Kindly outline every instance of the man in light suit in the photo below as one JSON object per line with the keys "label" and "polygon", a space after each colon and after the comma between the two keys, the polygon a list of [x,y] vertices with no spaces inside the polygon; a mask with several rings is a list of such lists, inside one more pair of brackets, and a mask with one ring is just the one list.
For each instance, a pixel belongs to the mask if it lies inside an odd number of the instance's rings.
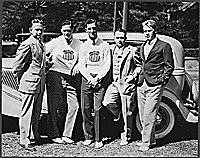
{"label": "man in light suit", "polygon": [[[139,61],[135,57],[135,52],[137,48],[126,44],[125,42],[127,37],[126,38],[127,33],[125,30],[120,28],[121,29],[117,30],[114,34],[114,38],[116,43],[113,47],[111,45],[113,62],[112,61],[113,67],[113,76],[114,80],[109,86],[104,97],[103,104],[105,107],[113,113],[115,121],[118,121],[120,118],[120,113],[122,109],[122,113],[123,119],[124,121],[123,130],[121,134],[121,141],[120,145],[127,145],[131,139],[132,131],[132,123],[133,115],[132,113],[136,105],[135,106],[136,88],[136,77],[140,69],[139,65],[141,65]],[[122,104],[122,108],[118,103],[118,99],[120,99]]]}
{"label": "man in light suit", "polygon": [[41,143],[40,135],[38,131],[42,101],[44,89],[45,81],[45,48],[41,40],[43,33],[43,26],[42,21],[38,19],[34,19],[32,22],[32,26],[30,27],[30,31],[31,35],[28,39],[21,43],[21,44],[17,50],[16,56],[15,60],[13,64],[13,72],[15,77],[19,83],[19,91],[21,92],[22,100],[22,104],[21,113],[19,121],[20,131],[20,145],[24,148],[28,150],[36,150],[31,144],[30,139],[34,138],[37,143]]}
{"label": "man in light suit", "polygon": [[138,101],[139,115],[142,126],[142,142],[138,142],[137,144],[140,148],[138,149],[141,151],[147,151],[156,144],[155,139],[155,122],[157,113],[160,105],[161,99],[165,85],[167,84],[172,73],[174,69],[173,53],[170,44],[160,40],[156,35],[156,22],[153,20],[148,20],[142,23],[144,34],[146,41],[141,47],[140,52],[140,57],[142,61],[142,69],[139,76],[137,93],[138,95]]}

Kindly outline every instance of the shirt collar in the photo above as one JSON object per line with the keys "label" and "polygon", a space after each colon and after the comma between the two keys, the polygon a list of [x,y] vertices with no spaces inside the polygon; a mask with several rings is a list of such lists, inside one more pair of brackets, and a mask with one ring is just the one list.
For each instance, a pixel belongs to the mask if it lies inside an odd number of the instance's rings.
{"label": "shirt collar", "polygon": [[32,41],[35,43],[40,42],[42,40],[39,41],[39,39],[34,38],[32,34],[31,36],[30,36]]}
{"label": "shirt collar", "polygon": [[120,48],[116,45],[115,47],[115,51],[123,51],[125,49],[126,45],[124,45],[124,46]]}
{"label": "shirt collar", "polygon": [[157,37],[154,38],[154,39],[150,41],[151,42],[147,44],[151,45],[154,45],[157,40]]}
{"label": "shirt collar", "polygon": [[[88,41],[92,44],[93,44],[93,40],[91,40],[88,36]],[[99,37],[97,37],[94,41],[96,46],[97,40],[98,42]]]}
{"label": "shirt collar", "polygon": [[63,35],[62,34],[62,38],[64,42],[68,45],[71,45],[73,41],[73,36],[70,40],[70,42],[69,44]]}

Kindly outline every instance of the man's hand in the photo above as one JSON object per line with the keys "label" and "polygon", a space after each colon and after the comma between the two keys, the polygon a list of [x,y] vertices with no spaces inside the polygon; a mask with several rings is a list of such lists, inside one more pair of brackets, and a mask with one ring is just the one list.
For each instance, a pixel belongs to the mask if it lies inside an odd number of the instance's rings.
{"label": "man's hand", "polygon": [[140,67],[136,67],[134,71],[134,75],[136,76],[141,72],[142,68]]}
{"label": "man's hand", "polygon": [[79,67],[76,65],[75,65],[72,71],[72,76],[74,76],[79,73]]}
{"label": "man's hand", "polygon": [[129,75],[125,77],[124,80],[126,83],[130,83],[134,78],[134,76],[133,75]]}
{"label": "man's hand", "polygon": [[134,71],[132,75],[135,80],[141,71],[141,67],[137,67]]}
{"label": "man's hand", "polygon": [[46,72],[47,73],[54,63],[52,62],[54,61],[46,61],[45,73]]}
{"label": "man's hand", "polygon": [[20,77],[15,75],[14,74],[14,78],[19,85],[20,83]]}
{"label": "man's hand", "polygon": [[99,80],[96,76],[95,78],[91,78],[88,82],[88,84],[89,84],[94,88],[98,83]]}

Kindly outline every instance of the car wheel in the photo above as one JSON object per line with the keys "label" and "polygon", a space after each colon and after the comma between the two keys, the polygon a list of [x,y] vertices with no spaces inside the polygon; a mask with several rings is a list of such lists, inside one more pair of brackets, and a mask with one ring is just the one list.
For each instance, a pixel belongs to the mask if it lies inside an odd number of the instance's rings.
{"label": "car wheel", "polygon": [[[156,139],[160,139],[166,137],[172,130],[175,124],[175,117],[174,113],[172,109],[169,105],[162,101],[159,109],[158,112],[156,119],[155,134],[156,132],[155,137]],[[137,111],[136,118],[136,126],[139,132],[141,132],[142,128],[139,118],[139,114]]]}

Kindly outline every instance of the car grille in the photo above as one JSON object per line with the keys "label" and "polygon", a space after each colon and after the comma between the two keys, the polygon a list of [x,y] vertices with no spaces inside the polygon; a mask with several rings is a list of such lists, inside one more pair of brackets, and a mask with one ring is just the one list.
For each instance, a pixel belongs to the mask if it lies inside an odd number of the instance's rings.
{"label": "car grille", "polygon": [[10,70],[2,70],[2,84],[3,84],[15,90],[18,90],[19,86],[19,85],[14,77],[14,75],[12,71]]}

